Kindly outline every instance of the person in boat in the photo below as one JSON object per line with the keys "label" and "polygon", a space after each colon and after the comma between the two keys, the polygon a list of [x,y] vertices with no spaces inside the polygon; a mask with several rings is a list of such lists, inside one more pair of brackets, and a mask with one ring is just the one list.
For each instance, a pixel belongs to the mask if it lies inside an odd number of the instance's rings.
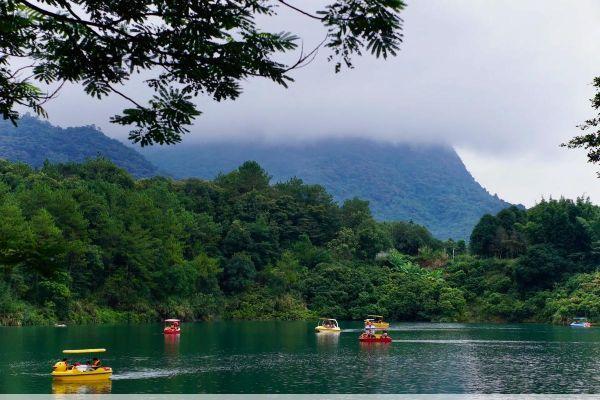
{"label": "person in boat", "polygon": [[67,358],[63,358],[62,362],[64,362],[66,366],[66,370],[70,370],[74,368],[76,364],[77,363],[71,364],[70,365]]}
{"label": "person in boat", "polygon": [[92,369],[95,370],[101,367],[101,361],[96,357],[94,357],[91,364]]}
{"label": "person in boat", "polygon": [[373,325],[371,321],[370,320],[365,329],[365,330],[369,337],[374,337],[375,335],[375,326]]}
{"label": "person in boat", "polygon": [[383,338],[387,338],[388,336],[388,335],[387,331],[383,331],[382,335],[380,336]]}

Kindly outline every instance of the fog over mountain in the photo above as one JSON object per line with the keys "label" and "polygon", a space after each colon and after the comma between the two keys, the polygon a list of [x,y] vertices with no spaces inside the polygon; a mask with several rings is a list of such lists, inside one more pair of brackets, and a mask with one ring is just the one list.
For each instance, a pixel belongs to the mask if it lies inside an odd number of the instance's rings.
{"label": "fog over mountain", "polygon": [[[593,114],[588,101],[592,94],[591,79],[598,74],[600,31],[600,3],[593,0],[548,2],[543,0],[482,2],[454,1],[410,2],[403,16],[405,23],[405,41],[398,57],[384,61],[367,57],[355,59],[356,68],[336,75],[326,59],[326,52],[321,52],[312,64],[293,73],[296,82],[287,90],[267,81],[250,80],[244,84],[245,93],[235,102],[215,103],[203,97],[196,99],[203,113],[182,145],[225,138],[257,138],[278,141],[308,141],[324,137],[359,136],[397,142],[420,142],[449,144],[456,148],[471,173],[486,187],[510,201],[532,205],[543,196],[576,196],[585,193],[600,202],[600,191],[594,167],[586,165],[583,153],[559,148],[560,144],[577,133],[576,125]],[[58,100],[48,106],[52,122],[63,126],[95,124],[111,135],[126,138],[126,129],[109,125],[108,119],[127,104],[116,98],[99,102],[85,97],[79,88],[69,87]],[[316,24],[282,8],[280,16],[267,22],[271,31],[294,31],[304,39],[304,47],[309,48],[321,40],[325,32]],[[148,97],[134,81],[128,91],[136,98]],[[298,5],[311,9],[315,2],[299,0]]]}
{"label": "fog over mountain", "polygon": [[341,204],[346,200],[357,197],[368,201],[375,218],[384,221],[411,221],[425,226],[439,239],[468,239],[473,227],[485,213],[495,214],[510,205],[487,191],[471,176],[454,150],[448,146],[436,145],[411,145],[403,144],[391,145],[385,142],[354,138],[324,139],[310,143],[277,143],[242,141],[236,142],[228,141],[199,144],[159,149],[151,148],[142,153],[162,170],[178,178],[197,177],[207,179],[213,179],[220,174],[230,173],[247,160],[257,161],[272,177],[271,182],[284,182],[297,177],[309,184],[321,184]]}

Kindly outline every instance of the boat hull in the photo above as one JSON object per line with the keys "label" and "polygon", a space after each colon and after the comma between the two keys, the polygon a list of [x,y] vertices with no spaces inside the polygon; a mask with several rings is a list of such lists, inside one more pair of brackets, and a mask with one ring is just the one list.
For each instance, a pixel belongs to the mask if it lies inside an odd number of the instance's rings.
{"label": "boat hull", "polygon": [[376,338],[370,337],[359,337],[359,341],[363,343],[390,343],[392,342],[392,338],[388,336],[389,337],[374,337]]}
{"label": "boat hull", "polygon": [[591,324],[587,322],[585,323],[571,323],[570,325],[571,327],[586,328],[590,328],[591,326]]}
{"label": "boat hull", "polygon": [[51,374],[55,381],[64,382],[87,382],[109,380],[112,374],[112,369],[109,367],[101,367],[97,369],[92,371],[80,371],[75,369],[64,371],[53,371]]}
{"label": "boat hull", "polygon": [[180,334],[180,329],[175,329],[165,328],[163,331],[164,334],[172,335],[176,335]]}
{"label": "boat hull", "polygon": [[341,332],[341,329],[339,327],[335,328],[329,328],[321,326],[314,327],[316,332],[324,332],[337,333]]}

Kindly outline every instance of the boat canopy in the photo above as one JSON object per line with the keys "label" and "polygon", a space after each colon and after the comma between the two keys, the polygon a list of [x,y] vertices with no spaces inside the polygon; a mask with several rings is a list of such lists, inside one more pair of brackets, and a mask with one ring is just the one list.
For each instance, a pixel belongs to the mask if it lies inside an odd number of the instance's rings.
{"label": "boat canopy", "polygon": [[367,317],[374,318],[376,318],[383,319],[384,317],[380,315],[367,315]]}
{"label": "boat canopy", "polygon": [[178,319],[167,319],[163,322],[180,322],[180,320]]}
{"label": "boat canopy", "polygon": [[96,349],[79,349],[67,350],[63,350],[63,353],[66,354],[76,354],[93,353],[97,353],[104,352],[107,350],[103,348],[98,348]]}

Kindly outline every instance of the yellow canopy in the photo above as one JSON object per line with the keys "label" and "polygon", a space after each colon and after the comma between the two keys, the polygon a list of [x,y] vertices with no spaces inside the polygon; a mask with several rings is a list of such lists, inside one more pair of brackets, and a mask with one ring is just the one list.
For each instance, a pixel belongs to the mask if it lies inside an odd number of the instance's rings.
{"label": "yellow canopy", "polygon": [[67,350],[63,350],[63,353],[68,354],[74,354],[91,353],[95,353],[104,352],[107,350],[103,348],[98,348],[96,349],[83,349]]}

